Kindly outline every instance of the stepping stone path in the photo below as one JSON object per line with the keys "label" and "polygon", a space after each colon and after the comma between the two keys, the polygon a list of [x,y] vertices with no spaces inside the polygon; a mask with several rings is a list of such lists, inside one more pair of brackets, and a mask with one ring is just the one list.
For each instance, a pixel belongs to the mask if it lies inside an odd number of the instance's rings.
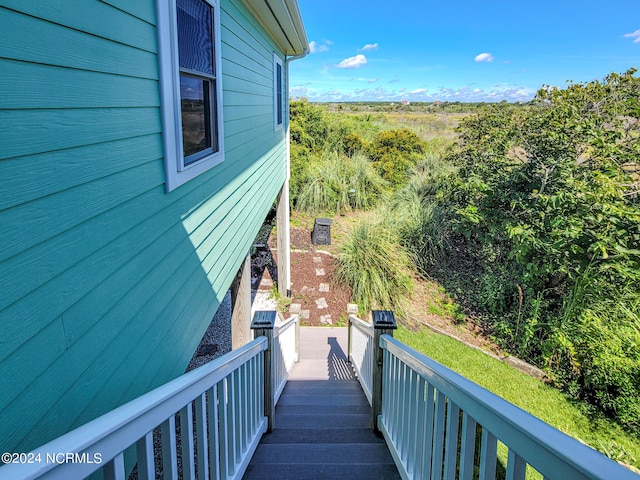
{"label": "stepping stone path", "polygon": [[[330,281],[334,266],[334,256],[325,252],[320,252],[312,249],[304,251],[292,251],[291,261],[292,281],[292,304],[300,304],[299,311],[304,325],[325,325],[330,326],[343,324],[346,318],[346,306],[350,299],[347,292],[339,288],[335,288],[331,285]],[[292,315],[299,312],[289,311]]]}
{"label": "stepping stone path", "polygon": [[328,308],[328,305],[325,298],[323,297],[324,298],[316,299],[315,302],[318,309],[323,309]]}

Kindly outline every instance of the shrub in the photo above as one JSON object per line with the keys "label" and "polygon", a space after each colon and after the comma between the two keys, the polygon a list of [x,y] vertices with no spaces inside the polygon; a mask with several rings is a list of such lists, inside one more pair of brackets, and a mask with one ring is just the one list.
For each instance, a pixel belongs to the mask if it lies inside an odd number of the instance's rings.
{"label": "shrub", "polygon": [[638,336],[638,286],[640,282],[640,207],[638,185],[630,167],[638,165],[638,138],[640,134],[640,80],[633,69],[621,75],[611,74],[602,81],[568,85],[567,89],[542,88],[530,107],[492,107],[461,122],[460,147],[448,157],[459,166],[458,179],[438,189],[454,213],[451,223],[454,232],[465,236],[465,252],[473,266],[474,280],[463,293],[473,299],[502,345],[552,369],[557,381],[573,394],[587,399],[631,428],[640,426],[640,412],[637,406],[640,359],[637,354]]}
{"label": "shrub", "polygon": [[409,175],[412,169],[424,154],[426,150],[425,142],[418,137],[415,133],[407,129],[380,131],[368,147],[368,154],[376,169],[383,178],[392,184],[397,186],[405,182]]}

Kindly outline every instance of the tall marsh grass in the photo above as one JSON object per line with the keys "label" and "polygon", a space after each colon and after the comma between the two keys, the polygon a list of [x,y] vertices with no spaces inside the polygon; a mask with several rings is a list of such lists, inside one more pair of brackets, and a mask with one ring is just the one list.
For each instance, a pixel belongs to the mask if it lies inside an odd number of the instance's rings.
{"label": "tall marsh grass", "polygon": [[452,247],[451,238],[451,216],[447,207],[436,195],[442,179],[455,172],[455,167],[447,162],[443,162],[438,155],[432,153],[425,156],[417,165],[411,177],[405,186],[396,192],[386,207],[385,217],[389,218],[394,223],[394,227],[398,232],[402,243],[412,254],[419,272],[423,275],[429,276],[429,269],[439,262],[443,261]]}
{"label": "tall marsh grass", "polygon": [[387,184],[376,172],[369,161],[364,155],[357,153],[350,158],[334,153],[324,153],[321,157],[314,160],[308,167],[308,174],[306,183],[302,187],[298,196],[297,210],[313,214],[331,212],[339,212],[354,209],[368,209],[374,206],[386,190]]}
{"label": "tall marsh grass", "polygon": [[399,239],[390,226],[379,219],[364,220],[354,228],[350,236],[346,238],[340,249],[334,278],[339,283],[350,287],[355,301],[367,312],[372,308],[391,309],[399,313],[403,312],[403,300],[411,294],[414,285],[410,270],[411,258],[399,244]]}

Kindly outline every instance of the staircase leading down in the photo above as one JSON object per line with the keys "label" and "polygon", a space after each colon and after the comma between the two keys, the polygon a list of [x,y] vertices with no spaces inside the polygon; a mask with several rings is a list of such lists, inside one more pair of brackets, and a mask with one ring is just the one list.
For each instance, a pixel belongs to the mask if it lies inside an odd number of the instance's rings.
{"label": "staircase leading down", "polygon": [[383,438],[375,435],[370,427],[371,409],[347,358],[347,329],[302,327],[300,333],[300,362],[296,365],[276,406],[275,428],[272,433],[264,435],[243,478],[247,480],[254,479],[378,479],[400,479],[399,474]]}

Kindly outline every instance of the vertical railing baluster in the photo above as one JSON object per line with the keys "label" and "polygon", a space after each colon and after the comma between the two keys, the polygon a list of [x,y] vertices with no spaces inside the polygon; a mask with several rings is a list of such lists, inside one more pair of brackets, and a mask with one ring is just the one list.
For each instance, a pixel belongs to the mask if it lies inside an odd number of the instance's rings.
{"label": "vertical railing baluster", "polygon": [[416,450],[417,426],[416,420],[418,413],[421,409],[417,396],[417,386],[419,375],[411,369],[410,374],[409,401],[408,408],[409,412],[409,419],[407,437],[407,450],[408,454],[405,458],[405,462],[407,463],[407,470],[412,474],[415,472],[415,461],[417,454]]}
{"label": "vertical railing baluster", "polygon": [[414,446],[415,444],[415,457],[413,461],[414,465],[413,470],[413,478],[419,479],[424,478],[422,469],[423,463],[423,459],[426,453],[424,446],[425,442],[426,405],[426,391],[427,383],[419,374],[417,377],[417,384],[416,399],[418,407],[415,424],[416,424]]}
{"label": "vertical railing baluster", "polygon": [[251,436],[250,425],[249,402],[250,402],[249,373],[248,365],[244,364],[242,367],[241,373],[242,397],[241,395],[242,409],[243,439],[242,444],[242,452],[243,456],[250,441]]}
{"label": "vertical railing baluster", "polygon": [[256,432],[265,412],[260,411],[260,396],[264,394],[260,389],[262,372],[260,370],[260,365],[261,355],[255,357],[253,362],[251,364],[251,383],[253,392],[252,397],[252,432]]}
{"label": "vertical railing baluster", "polygon": [[476,428],[476,421],[465,412],[463,412],[460,461],[460,480],[472,480],[474,467],[475,448]]}
{"label": "vertical railing baluster", "polygon": [[431,456],[433,441],[434,410],[435,404],[434,395],[435,391],[433,386],[426,381],[426,411],[424,429],[423,427],[424,435],[424,445],[423,449],[424,453],[421,469],[423,473],[422,478],[426,479],[431,478]]}
{"label": "vertical railing baluster", "polygon": [[518,455],[511,449],[509,449],[508,456],[506,475],[506,480],[524,480],[526,476],[526,463],[523,458]]}
{"label": "vertical railing baluster", "polygon": [[406,441],[406,426],[407,416],[404,408],[406,405],[406,378],[408,367],[402,362],[397,384],[398,396],[398,404],[403,406],[401,415],[399,419],[398,440],[397,438],[396,448],[402,459]]}
{"label": "vertical railing baluster", "polygon": [[448,399],[447,406],[447,418],[446,429],[445,448],[444,471],[444,480],[455,480],[456,468],[458,453],[458,444],[459,422],[460,411],[459,407],[452,402],[451,399]]}
{"label": "vertical railing baluster", "polygon": [[445,396],[441,392],[437,391],[435,401],[434,425],[432,457],[432,470],[431,472],[432,478],[440,479],[442,477],[443,465],[444,432],[445,418]]}
{"label": "vertical railing baluster", "polygon": [[163,422],[161,427],[162,447],[162,458],[164,478],[167,480],[178,480],[177,464],[175,415],[171,415],[168,419]]}
{"label": "vertical railing baluster", "polygon": [[117,455],[109,462],[105,466],[103,470],[103,476],[104,480],[125,480],[126,476],[125,477],[124,456],[122,452]]}
{"label": "vertical railing baluster", "polygon": [[412,404],[411,393],[411,383],[413,380],[414,371],[407,365],[404,377],[404,404],[409,410],[409,415],[404,415],[403,423],[404,427],[404,435],[403,433],[404,441],[404,461],[406,462],[408,457],[411,455],[411,450],[413,447],[410,442],[411,434],[411,425],[415,414],[414,405]]}
{"label": "vertical railing baluster", "polygon": [[480,460],[480,475],[479,480],[494,480],[496,472],[497,450],[497,440],[495,436],[484,427],[482,427],[482,436]]}
{"label": "vertical railing baluster", "polygon": [[264,401],[265,397],[264,392],[267,387],[265,383],[265,352],[263,352],[259,355],[258,364],[258,370],[257,374],[258,378],[258,388],[259,392],[257,410],[258,408],[258,417],[261,422],[265,415],[265,410],[266,410]]}
{"label": "vertical railing baluster", "polygon": [[209,464],[208,457],[209,453],[208,448],[206,405],[206,393],[202,393],[195,401],[196,442],[197,446],[197,477],[202,480],[209,480]]}
{"label": "vertical railing baluster", "polygon": [[223,447],[220,436],[222,428],[220,420],[220,391],[222,388],[220,381],[210,389],[207,396],[208,400],[207,414],[208,418],[208,431],[209,437],[208,441],[209,455],[209,475],[211,480],[222,480]]}
{"label": "vertical railing baluster", "polygon": [[244,427],[243,423],[244,411],[244,403],[246,398],[243,394],[242,367],[235,371],[235,393],[234,404],[236,409],[235,416],[235,433],[236,437],[235,458],[235,464],[239,464],[242,458],[242,454],[244,450]]}
{"label": "vertical railing baluster", "polygon": [[383,377],[382,408],[382,414],[384,418],[386,423],[390,421],[389,396],[390,374],[389,376],[390,368],[390,364],[389,353],[386,349],[383,353],[384,360],[383,363]]}
{"label": "vertical railing baluster", "polygon": [[240,367],[240,379],[241,391],[240,395],[241,407],[241,411],[242,439],[241,444],[242,446],[241,451],[243,455],[250,438],[249,428],[248,413],[249,393],[247,381],[247,365],[245,364]]}
{"label": "vertical railing baluster", "polygon": [[231,444],[230,444],[228,401],[228,377],[226,377],[217,385],[219,386],[218,397],[218,418],[219,432],[220,472],[220,479],[225,480],[230,476],[230,468],[229,464]]}
{"label": "vertical railing baluster", "polygon": [[248,392],[249,397],[247,400],[248,404],[249,422],[249,431],[251,436],[255,435],[257,428],[256,401],[257,390],[256,389],[257,377],[256,379],[257,372],[255,367],[256,365],[256,356],[248,363],[248,373],[247,373],[249,381],[248,386],[249,394]]}
{"label": "vertical railing baluster", "polygon": [[184,480],[195,480],[196,477],[195,472],[194,454],[193,425],[192,403],[189,403],[180,410],[181,453],[182,461],[182,472]]}
{"label": "vertical railing baluster", "polygon": [[141,480],[155,480],[154,448],[153,443],[153,432],[149,432],[136,442],[137,465],[138,479]]}
{"label": "vertical railing baluster", "polygon": [[375,367],[375,337],[367,336],[367,375],[369,388],[370,392],[373,392],[373,378]]}
{"label": "vertical railing baluster", "polygon": [[229,464],[231,468],[230,474],[234,475],[236,471],[236,466],[239,460],[240,454],[239,441],[240,443],[239,406],[239,392],[238,371],[236,370],[231,373],[228,384],[229,392],[229,421],[230,449],[231,454],[229,460]]}
{"label": "vertical railing baluster", "polygon": [[393,440],[394,444],[397,443],[399,428],[400,405],[399,404],[399,389],[397,388],[399,375],[400,363],[399,359],[392,355],[392,381],[389,385],[388,388],[392,389],[391,401],[392,407],[392,416],[390,424],[390,434]]}

